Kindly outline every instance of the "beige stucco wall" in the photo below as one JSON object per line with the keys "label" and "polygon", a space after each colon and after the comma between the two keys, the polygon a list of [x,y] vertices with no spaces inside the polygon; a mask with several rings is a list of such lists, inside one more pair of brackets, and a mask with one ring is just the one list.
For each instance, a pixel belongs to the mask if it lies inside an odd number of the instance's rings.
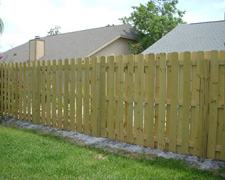
{"label": "beige stucco wall", "polygon": [[123,38],[120,38],[110,44],[99,51],[92,55],[90,56],[103,56],[116,55],[114,56],[119,55],[124,55],[131,54],[131,53],[128,49],[129,45],[128,44],[129,40],[130,42],[134,42],[134,40],[131,40]]}

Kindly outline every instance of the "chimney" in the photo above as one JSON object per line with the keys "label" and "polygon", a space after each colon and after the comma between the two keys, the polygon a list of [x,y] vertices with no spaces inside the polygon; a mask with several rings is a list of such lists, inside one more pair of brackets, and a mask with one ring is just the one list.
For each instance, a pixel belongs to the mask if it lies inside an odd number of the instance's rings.
{"label": "chimney", "polygon": [[41,39],[40,40],[40,36],[35,36],[35,39],[29,41],[29,60],[31,61],[35,61],[41,58],[45,55],[45,41]]}

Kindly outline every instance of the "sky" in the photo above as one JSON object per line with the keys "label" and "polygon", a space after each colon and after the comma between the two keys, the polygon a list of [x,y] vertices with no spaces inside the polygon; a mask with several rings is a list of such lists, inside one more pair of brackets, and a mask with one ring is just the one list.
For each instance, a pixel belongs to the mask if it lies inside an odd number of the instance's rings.
{"label": "sky", "polygon": [[[122,24],[119,18],[130,15],[133,10],[130,6],[139,6],[140,4],[145,4],[150,0],[0,0],[0,17],[3,21],[5,27],[3,32],[0,36],[0,52],[4,52],[19,45],[23,44],[34,38],[36,35],[42,37],[47,36],[47,32],[56,25],[61,26],[60,32],[63,33],[76,31],[93,28],[104,27],[109,24],[116,24],[114,25]],[[225,6],[225,0],[180,0],[177,6],[178,10],[187,11],[182,19],[188,23],[192,23],[224,20]]]}

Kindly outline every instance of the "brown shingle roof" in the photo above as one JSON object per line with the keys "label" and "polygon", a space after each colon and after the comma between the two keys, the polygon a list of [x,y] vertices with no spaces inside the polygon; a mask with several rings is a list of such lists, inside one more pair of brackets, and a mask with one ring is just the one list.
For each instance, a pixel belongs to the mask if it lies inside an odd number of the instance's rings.
{"label": "brown shingle roof", "polygon": [[[129,25],[118,25],[114,26],[98,28],[67,33],[62,34],[58,35],[48,36],[41,38],[41,39],[45,40],[45,56],[39,60],[59,59],[85,57],[89,55],[111,41],[117,38],[121,37],[133,39],[138,38],[133,28]],[[8,56],[8,60],[9,59],[13,58],[15,62],[19,62],[28,61],[29,57],[29,42],[24,44],[7,51],[2,54],[4,56]]]}

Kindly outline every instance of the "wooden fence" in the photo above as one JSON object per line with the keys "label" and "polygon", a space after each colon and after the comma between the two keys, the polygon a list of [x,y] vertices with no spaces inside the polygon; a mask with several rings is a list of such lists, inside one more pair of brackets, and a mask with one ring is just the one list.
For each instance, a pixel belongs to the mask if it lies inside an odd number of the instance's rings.
{"label": "wooden fence", "polygon": [[47,61],[40,61],[25,63],[16,63],[4,64],[0,66],[1,86],[0,90],[1,96],[0,109],[2,114],[44,125],[56,127],[60,129],[75,131],[99,137],[107,137],[111,139],[168,151],[194,155],[205,158],[225,160],[225,110],[224,106],[225,98],[225,51],[214,51],[210,52],[181,53],[137,55],[84,58]]}

